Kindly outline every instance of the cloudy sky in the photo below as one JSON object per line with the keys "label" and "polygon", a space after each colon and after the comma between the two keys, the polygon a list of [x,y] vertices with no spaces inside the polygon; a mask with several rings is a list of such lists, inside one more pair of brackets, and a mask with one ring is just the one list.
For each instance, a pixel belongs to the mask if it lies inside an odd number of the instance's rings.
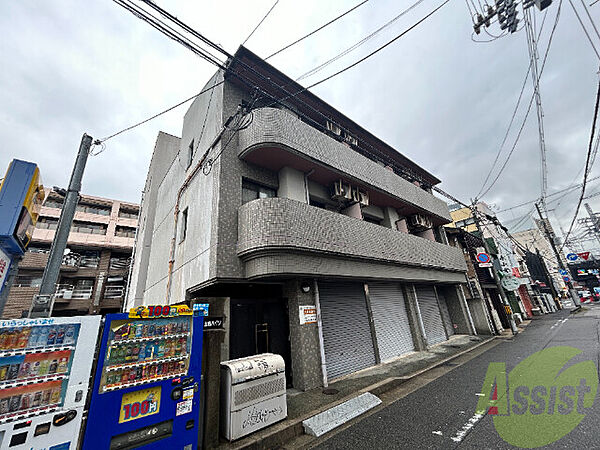
{"label": "cloudy sky", "polygon": [[[66,186],[83,131],[100,139],[197,93],[216,69],[109,0],[20,0],[3,3],[0,78],[0,167],[3,172],[13,157],[33,161],[40,166],[45,185]],[[452,0],[435,15],[389,47],[353,69],[318,86],[313,92],[443,180],[441,187],[466,202],[477,194],[498,150],[514,108],[529,62],[525,31],[483,43],[473,42],[471,18],[465,1]],[[598,60],[569,3],[565,1],[546,65],[540,81],[548,156],[548,189],[550,193],[580,181],[589,138],[598,78]],[[89,159],[84,179],[83,193],[138,202],[158,130],[180,135],[185,106],[107,142],[105,152]],[[408,7],[413,1],[370,0],[341,20],[269,61],[294,79],[354,44]],[[157,3],[233,53],[273,4],[274,0],[195,2],[179,0],[161,0]],[[360,1],[281,0],[246,46],[263,57],[314,29]],[[506,171],[484,199],[498,211],[540,196],[540,160],[535,107]],[[410,26],[442,2],[427,0],[353,52],[302,82],[306,86],[361,58]],[[549,206],[553,222],[567,228],[578,196],[576,192]],[[529,79],[508,143],[499,160],[503,162],[519,127],[533,89]],[[553,0],[541,33],[539,52],[544,53],[560,2]],[[532,210],[530,205],[499,215],[509,226]],[[600,3],[589,8],[593,18],[600,19]],[[600,196],[588,199],[593,208],[600,210]],[[600,190],[600,180],[590,183],[588,193]],[[596,47],[600,49],[600,39],[587,23]],[[538,31],[545,13],[535,12]],[[573,0],[583,18],[585,14],[580,1]],[[491,40],[484,32],[474,39]],[[497,24],[489,30],[498,34]]]}

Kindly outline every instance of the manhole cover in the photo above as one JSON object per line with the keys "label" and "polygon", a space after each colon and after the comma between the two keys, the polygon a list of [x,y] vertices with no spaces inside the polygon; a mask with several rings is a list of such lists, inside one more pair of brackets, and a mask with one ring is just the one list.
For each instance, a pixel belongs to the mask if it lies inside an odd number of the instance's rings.
{"label": "manhole cover", "polygon": [[323,389],[322,393],[326,395],[335,395],[339,393],[339,390],[332,388],[325,388],[327,389]]}

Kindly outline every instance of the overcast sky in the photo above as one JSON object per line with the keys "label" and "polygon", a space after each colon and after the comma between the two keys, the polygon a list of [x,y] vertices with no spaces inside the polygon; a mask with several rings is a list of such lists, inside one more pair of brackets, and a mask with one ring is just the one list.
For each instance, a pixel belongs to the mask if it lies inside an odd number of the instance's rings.
{"label": "overcast sky", "polygon": [[[99,139],[151,115],[199,91],[216,69],[109,0],[22,0],[3,3],[0,78],[0,171],[4,171],[12,157],[37,162],[46,186],[66,186],[83,131]],[[473,42],[470,16],[465,1],[453,0],[431,18],[369,60],[313,89],[316,94],[443,180],[441,187],[466,202],[477,194],[499,148],[529,64],[525,30],[484,44]],[[565,1],[540,85],[545,118],[549,193],[570,186],[583,165],[589,138],[598,78],[598,61],[569,4]],[[139,202],[157,131],[180,135],[185,106],[107,142],[106,151],[89,159],[83,183],[83,193]],[[412,1],[371,0],[336,23],[268,61],[294,79],[350,46],[404,10]],[[156,2],[232,53],[273,5],[273,0],[194,2],[179,0],[163,0]],[[281,1],[245,46],[264,57],[319,26],[360,1]],[[536,116],[534,107],[512,159],[495,187],[483,198],[498,211],[540,196],[540,159]],[[301,83],[306,86],[361,58],[402,31],[440,4],[442,0],[427,0],[363,46]],[[578,196],[576,191],[562,200],[549,218],[567,228]],[[544,54],[559,2],[553,0],[541,34],[539,53]],[[501,162],[511,146],[533,90],[529,79],[523,100]],[[532,205],[499,215],[506,223],[529,212]],[[594,19],[600,19],[600,3],[589,8]],[[588,199],[593,208],[600,210],[600,196]],[[600,188],[600,179],[588,187],[591,194]],[[596,47],[600,49],[600,41],[589,25]],[[536,12],[538,30],[545,13]],[[579,1],[574,1],[582,16],[586,16]],[[497,23],[489,31],[498,34]],[[483,33],[475,39],[491,39]]]}

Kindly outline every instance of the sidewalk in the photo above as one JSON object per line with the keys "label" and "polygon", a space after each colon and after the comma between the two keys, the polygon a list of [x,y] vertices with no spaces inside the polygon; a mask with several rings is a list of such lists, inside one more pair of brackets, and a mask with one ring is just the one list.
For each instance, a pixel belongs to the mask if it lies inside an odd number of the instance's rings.
{"label": "sidewalk", "polygon": [[[419,375],[436,367],[447,364],[453,359],[493,340],[495,336],[480,336],[454,335],[451,339],[422,352],[413,352],[385,363],[345,376],[329,384],[330,395],[324,393],[322,388],[310,390],[305,392],[289,389],[287,398],[288,416],[286,420],[232,443],[222,441],[218,448],[224,450],[248,448],[255,449],[275,448],[292,439],[303,434],[302,421],[364,392],[370,392],[375,395],[380,395]],[[525,327],[529,323],[520,325]]]}

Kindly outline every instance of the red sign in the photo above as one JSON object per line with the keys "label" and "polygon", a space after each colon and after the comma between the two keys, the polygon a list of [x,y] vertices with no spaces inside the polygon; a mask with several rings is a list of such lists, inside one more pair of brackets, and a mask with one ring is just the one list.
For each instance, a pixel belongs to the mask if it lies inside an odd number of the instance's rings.
{"label": "red sign", "polygon": [[512,273],[515,277],[516,277],[520,278],[521,276],[518,268],[517,267],[513,267],[512,269],[511,267]]}
{"label": "red sign", "polygon": [[580,252],[582,253],[577,253],[578,256],[583,259],[587,261],[589,257],[590,253],[591,252]]}

